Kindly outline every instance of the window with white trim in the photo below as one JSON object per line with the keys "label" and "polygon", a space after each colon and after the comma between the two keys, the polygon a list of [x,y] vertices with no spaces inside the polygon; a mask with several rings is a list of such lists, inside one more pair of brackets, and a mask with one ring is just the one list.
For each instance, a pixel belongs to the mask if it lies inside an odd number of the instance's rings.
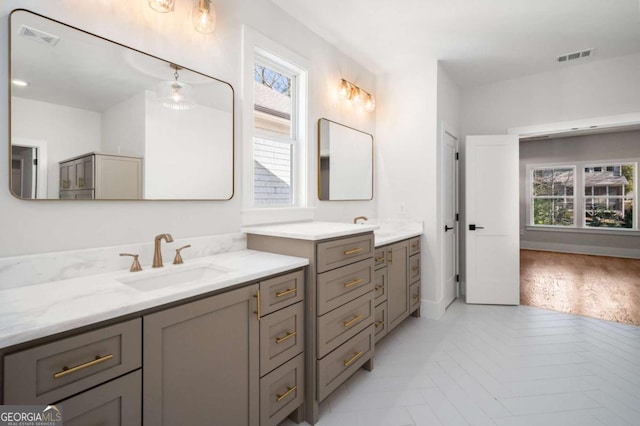
{"label": "window with white trim", "polygon": [[528,198],[529,216],[529,226],[539,226],[565,228],[600,228],[626,230],[638,230],[637,219],[637,162],[617,161],[603,161],[601,162],[579,162],[549,166],[529,166]]}
{"label": "window with white trim", "polygon": [[304,140],[300,136],[300,93],[302,81],[299,77],[299,69],[282,59],[256,52],[253,68],[253,97],[254,101],[253,116],[253,136],[252,140],[253,156],[253,207],[284,207],[301,206],[300,191],[305,189],[297,187],[301,181],[298,176],[304,170],[304,162],[300,161]]}

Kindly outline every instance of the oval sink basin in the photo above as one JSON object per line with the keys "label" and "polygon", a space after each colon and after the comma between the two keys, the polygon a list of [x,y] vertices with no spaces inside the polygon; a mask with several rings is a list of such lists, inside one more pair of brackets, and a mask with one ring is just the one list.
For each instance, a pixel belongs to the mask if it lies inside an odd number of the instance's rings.
{"label": "oval sink basin", "polygon": [[119,282],[139,291],[151,291],[173,286],[178,286],[197,281],[210,281],[222,275],[228,273],[228,271],[211,265],[196,265],[198,266],[185,267],[179,266],[172,270],[155,271],[151,271],[143,276],[128,276],[117,279]]}

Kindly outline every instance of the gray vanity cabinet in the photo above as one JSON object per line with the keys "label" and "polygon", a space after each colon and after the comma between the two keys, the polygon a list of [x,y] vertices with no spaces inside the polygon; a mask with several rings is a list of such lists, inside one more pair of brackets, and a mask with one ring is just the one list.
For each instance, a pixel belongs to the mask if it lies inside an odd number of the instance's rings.
{"label": "gray vanity cabinet", "polygon": [[150,426],[171,425],[259,425],[259,323],[256,312],[258,288],[256,284],[144,316],[143,321],[144,374],[143,379],[143,414],[144,424]]}
{"label": "gray vanity cabinet", "polygon": [[390,245],[387,249],[387,267],[388,285],[387,306],[388,312],[389,330],[393,329],[406,318],[409,316],[410,311],[408,288],[409,288],[408,275],[409,247],[408,241],[403,241]]}

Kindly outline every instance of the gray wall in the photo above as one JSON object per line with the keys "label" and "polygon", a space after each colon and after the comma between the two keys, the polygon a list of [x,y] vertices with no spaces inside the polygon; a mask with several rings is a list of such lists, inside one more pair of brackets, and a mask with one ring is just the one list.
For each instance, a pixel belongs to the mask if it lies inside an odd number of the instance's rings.
{"label": "gray wall", "polygon": [[524,142],[520,142],[520,213],[521,247],[526,248],[542,249],[582,253],[632,257],[640,257],[640,232],[622,235],[568,232],[556,232],[533,230],[526,230],[526,170],[528,164],[548,164],[577,161],[629,159],[640,158],[640,131],[612,133]]}

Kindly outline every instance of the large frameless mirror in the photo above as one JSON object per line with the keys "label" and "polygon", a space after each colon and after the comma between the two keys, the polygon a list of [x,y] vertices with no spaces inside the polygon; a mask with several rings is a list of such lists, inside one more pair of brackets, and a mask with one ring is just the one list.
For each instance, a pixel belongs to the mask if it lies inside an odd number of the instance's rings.
{"label": "large frameless mirror", "polygon": [[15,196],[25,199],[68,199],[224,200],[233,197],[234,177],[233,165],[234,147],[234,96],[232,86],[225,82],[25,10],[15,10],[10,16],[10,189]]}
{"label": "large frameless mirror", "polygon": [[318,165],[319,174],[318,179],[318,196],[320,200],[371,200],[373,196],[373,136],[369,134],[323,118],[318,121],[318,154],[319,158]]}

